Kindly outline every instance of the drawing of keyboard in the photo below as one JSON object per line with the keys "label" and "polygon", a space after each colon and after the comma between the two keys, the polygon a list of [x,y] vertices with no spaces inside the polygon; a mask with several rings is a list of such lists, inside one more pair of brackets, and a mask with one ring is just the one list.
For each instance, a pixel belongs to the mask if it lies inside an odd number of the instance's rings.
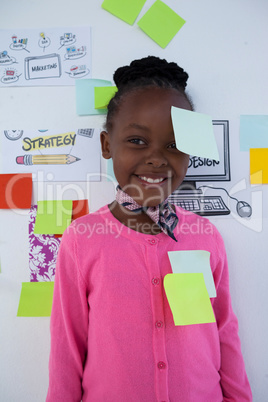
{"label": "drawing of keyboard", "polygon": [[188,211],[190,211],[202,216],[225,215],[230,214],[230,211],[225,204],[220,196],[201,196],[203,195],[195,196],[179,194],[170,194],[169,200],[172,204],[176,205]]}

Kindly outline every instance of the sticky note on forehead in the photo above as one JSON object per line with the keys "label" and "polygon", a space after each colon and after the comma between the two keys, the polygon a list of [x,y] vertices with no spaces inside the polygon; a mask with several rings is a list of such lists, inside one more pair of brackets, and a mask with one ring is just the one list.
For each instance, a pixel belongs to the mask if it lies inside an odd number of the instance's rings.
{"label": "sticky note on forehead", "polygon": [[171,111],[172,122],[174,131],[176,146],[178,150],[187,154],[204,158],[213,159],[211,160],[219,161],[219,155],[216,142],[214,135],[212,121],[211,117],[207,115],[179,108],[172,106]]}

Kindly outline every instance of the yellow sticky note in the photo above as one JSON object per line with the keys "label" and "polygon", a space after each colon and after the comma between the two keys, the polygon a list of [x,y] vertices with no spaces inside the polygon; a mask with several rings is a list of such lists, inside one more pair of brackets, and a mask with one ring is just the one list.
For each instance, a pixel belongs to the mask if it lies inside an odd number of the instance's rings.
{"label": "yellow sticky note", "polygon": [[203,273],[180,273],[178,274],[167,274],[164,278],[164,286],[167,297],[173,316],[174,322],[176,326],[209,323],[215,322],[215,318],[205,283]]}
{"label": "yellow sticky note", "polygon": [[106,108],[110,101],[117,91],[117,87],[115,86],[107,86],[103,87],[95,87],[94,89],[95,109],[102,109]]}
{"label": "yellow sticky note", "polygon": [[250,180],[251,184],[267,184],[268,182],[268,148],[251,148],[250,151]]}
{"label": "yellow sticky note", "polygon": [[49,235],[58,234],[62,234],[71,222],[73,204],[72,200],[49,200],[45,201],[38,201],[36,220],[34,230],[34,234],[51,234]]}
{"label": "yellow sticky note", "polygon": [[17,316],[26,317],[41,317],[50,316],[51,314],[52,303],[54,286],[54,282],[23,282],[22,286]]}
{"label": "yellow sticky note", "polygon": [[121,19],[131,25],[134,23],[140,12],[146,0],[104,0],[101,7],[117,17]]}
{"label": "yellow sticky note", "polygon": [[163,48],[165,48],[171,40],[177,33],[182,27],[186,21],[160,0],[157,0],[138,22],[138,26],[150,37],[159,45]]}

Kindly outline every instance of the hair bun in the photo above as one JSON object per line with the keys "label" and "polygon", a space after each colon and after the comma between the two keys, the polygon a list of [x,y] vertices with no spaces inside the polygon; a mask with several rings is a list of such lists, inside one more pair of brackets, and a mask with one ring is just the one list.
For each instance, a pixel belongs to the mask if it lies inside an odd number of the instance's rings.
{"label": "hair bun", "polygon": [[132,61],[129,66],[124,66],[117,69],[114,74],[114,81],[118,89],[129,85],[133,85],[137,81],[141,81],[145,79],[157,80],[172,82],[174,83],[174,86],[178,86],[184,90],[186,87],[188,78],[188,74],[180,67],[176,63],[172,62],[168,62],[164,59],[159,58],[154,56],[148,56],[148,57],[137,60]]}

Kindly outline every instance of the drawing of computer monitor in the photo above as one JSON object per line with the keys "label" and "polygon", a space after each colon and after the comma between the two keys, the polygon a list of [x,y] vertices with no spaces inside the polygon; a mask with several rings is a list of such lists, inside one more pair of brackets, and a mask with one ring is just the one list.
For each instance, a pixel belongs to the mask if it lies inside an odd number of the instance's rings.
{"label": "drawing of computer monitor", "polygon": [[217,191],[215,188],[215,196],[204,196],[202,189],[198,189],[197,182],[215,182],[230,181],[230,164],[229,141],[229,122],[226,120],[212,120],[214,133],[218,148],[220,161],[216,161],[204,158],[190,156],[189,164],[186,176],[181,186],[170,195],[169,200],[173,204],[178,205],[187,210],[190,210],[200,215],[216,215],[229,214],[230,212],[220,196],[216,195]]}

